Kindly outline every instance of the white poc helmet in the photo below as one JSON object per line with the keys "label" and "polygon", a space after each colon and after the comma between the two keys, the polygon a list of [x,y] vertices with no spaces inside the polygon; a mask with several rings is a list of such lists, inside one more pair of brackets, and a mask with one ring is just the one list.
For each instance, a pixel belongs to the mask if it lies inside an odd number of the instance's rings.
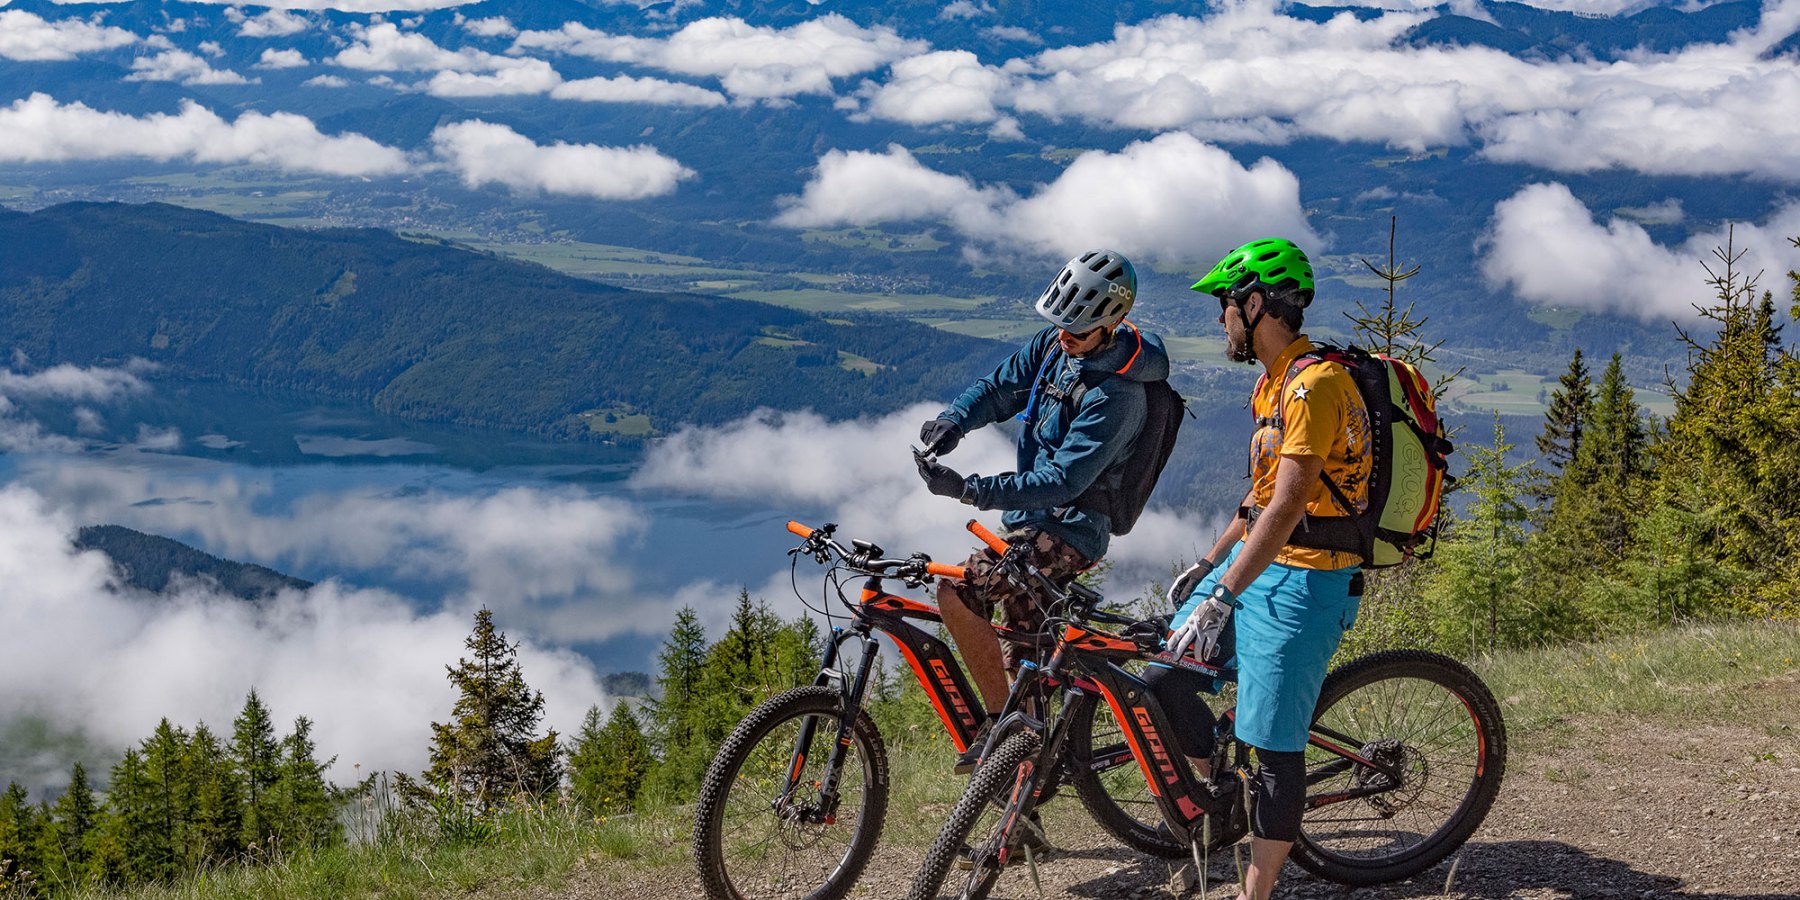
{"label": "white poc helmet", "polygon": [[1035,307],[1039,314],[1061,329],[1074,334],[1083,334],[1097,327],[1114,328],[1126,316],[1134,302],[1137,286],[1134,268],[1124,255],[1110,249],[1095,249],[1073,258],[1065,265],[1037,300]]}

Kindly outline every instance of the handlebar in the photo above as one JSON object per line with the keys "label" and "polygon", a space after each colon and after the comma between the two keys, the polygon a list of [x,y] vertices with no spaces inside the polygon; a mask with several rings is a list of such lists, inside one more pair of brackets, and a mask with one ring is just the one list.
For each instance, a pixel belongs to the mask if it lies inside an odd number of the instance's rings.
{"label": "handlebar", "polygon": [[966,580],[967,572],[964,567],[933,562],[928,556],[918,552],[905,559],[881,558],[882,549],[868,541],[852,540],[848,549],[833,537],[836,525],[830,522],[816,529],[790,519],[786,526],[787,530],[802,537],[804,542],[789,553],[810,555],[820,563],[829,562],[834,555],[850,568],[863,574],[881,578],[901,578],[911,586],[917,586],[932,577]]}

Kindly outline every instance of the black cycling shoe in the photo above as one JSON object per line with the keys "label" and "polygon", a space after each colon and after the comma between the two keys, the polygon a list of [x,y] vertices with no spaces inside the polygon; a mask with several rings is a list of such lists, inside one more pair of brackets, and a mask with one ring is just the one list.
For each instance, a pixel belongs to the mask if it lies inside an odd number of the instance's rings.
{"label": "black cycling shoe", "polygon": [[998,719],[995,715],[989,714],[954,765],[953,772],[958,775],[967,775],[974,771],[981,760],[980,756],[987,742],[988,737]]}

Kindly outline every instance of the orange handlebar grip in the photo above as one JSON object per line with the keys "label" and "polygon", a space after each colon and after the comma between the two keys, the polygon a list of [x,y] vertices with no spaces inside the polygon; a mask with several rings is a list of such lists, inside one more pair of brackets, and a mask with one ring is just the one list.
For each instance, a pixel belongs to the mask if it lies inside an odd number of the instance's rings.
{"label": "orange handlebar grip", "polygon": [[982,540],[986,545],[997,553],[1004,554],[1009,548],[1007,543],[1001,539],[975,519],[970,519],[966,526],[968,530]]}
{"label": "orange handlebar grip", "polygon": [[933,562],[926,565],[927,573],[934,576],[959,580],[967,580],[967,570],[963,567]]}
{"label": "orange handlebar grip", "polygon": [[787,530],[803,538],[810,538],[815,530],[796,521],[790,520],[786,526]]}

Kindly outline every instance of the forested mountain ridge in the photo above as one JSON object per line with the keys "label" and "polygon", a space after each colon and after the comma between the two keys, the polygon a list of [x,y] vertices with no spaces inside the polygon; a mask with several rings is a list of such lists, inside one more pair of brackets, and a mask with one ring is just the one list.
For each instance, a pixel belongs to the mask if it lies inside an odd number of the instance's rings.
{"label": "forested mountain ridge", "polygon": [[819,317],[766,304],[689,294],[630,291],[438,242],[367,229],[295,231],[172,206],[74,203],[25,214],[0,212],[0,344],[37,364],[117,364],[143,357],[173,374],[370,400],[381,410],[416,418],[547,432],[583,433],[582,411],[617,410],[646,414],[655,428],[729,420],[759,406],[812,409],[836,417],[887,411],[923,397],[944,397],[1006,352],[1000,344],[944,333],[896,318]]}
{"label": "forested mountain ridge", "polygon": [[82,526],[73,543],[79,549],[100,551],[110,559],[129,585],[158,594],[167,591],[178,578],[201,579],[212,582],[224,591],[247,600],[266,599],[284,589],[306,590],[314,584],[262,566],[222,559],[172,539],[116,525]]}

